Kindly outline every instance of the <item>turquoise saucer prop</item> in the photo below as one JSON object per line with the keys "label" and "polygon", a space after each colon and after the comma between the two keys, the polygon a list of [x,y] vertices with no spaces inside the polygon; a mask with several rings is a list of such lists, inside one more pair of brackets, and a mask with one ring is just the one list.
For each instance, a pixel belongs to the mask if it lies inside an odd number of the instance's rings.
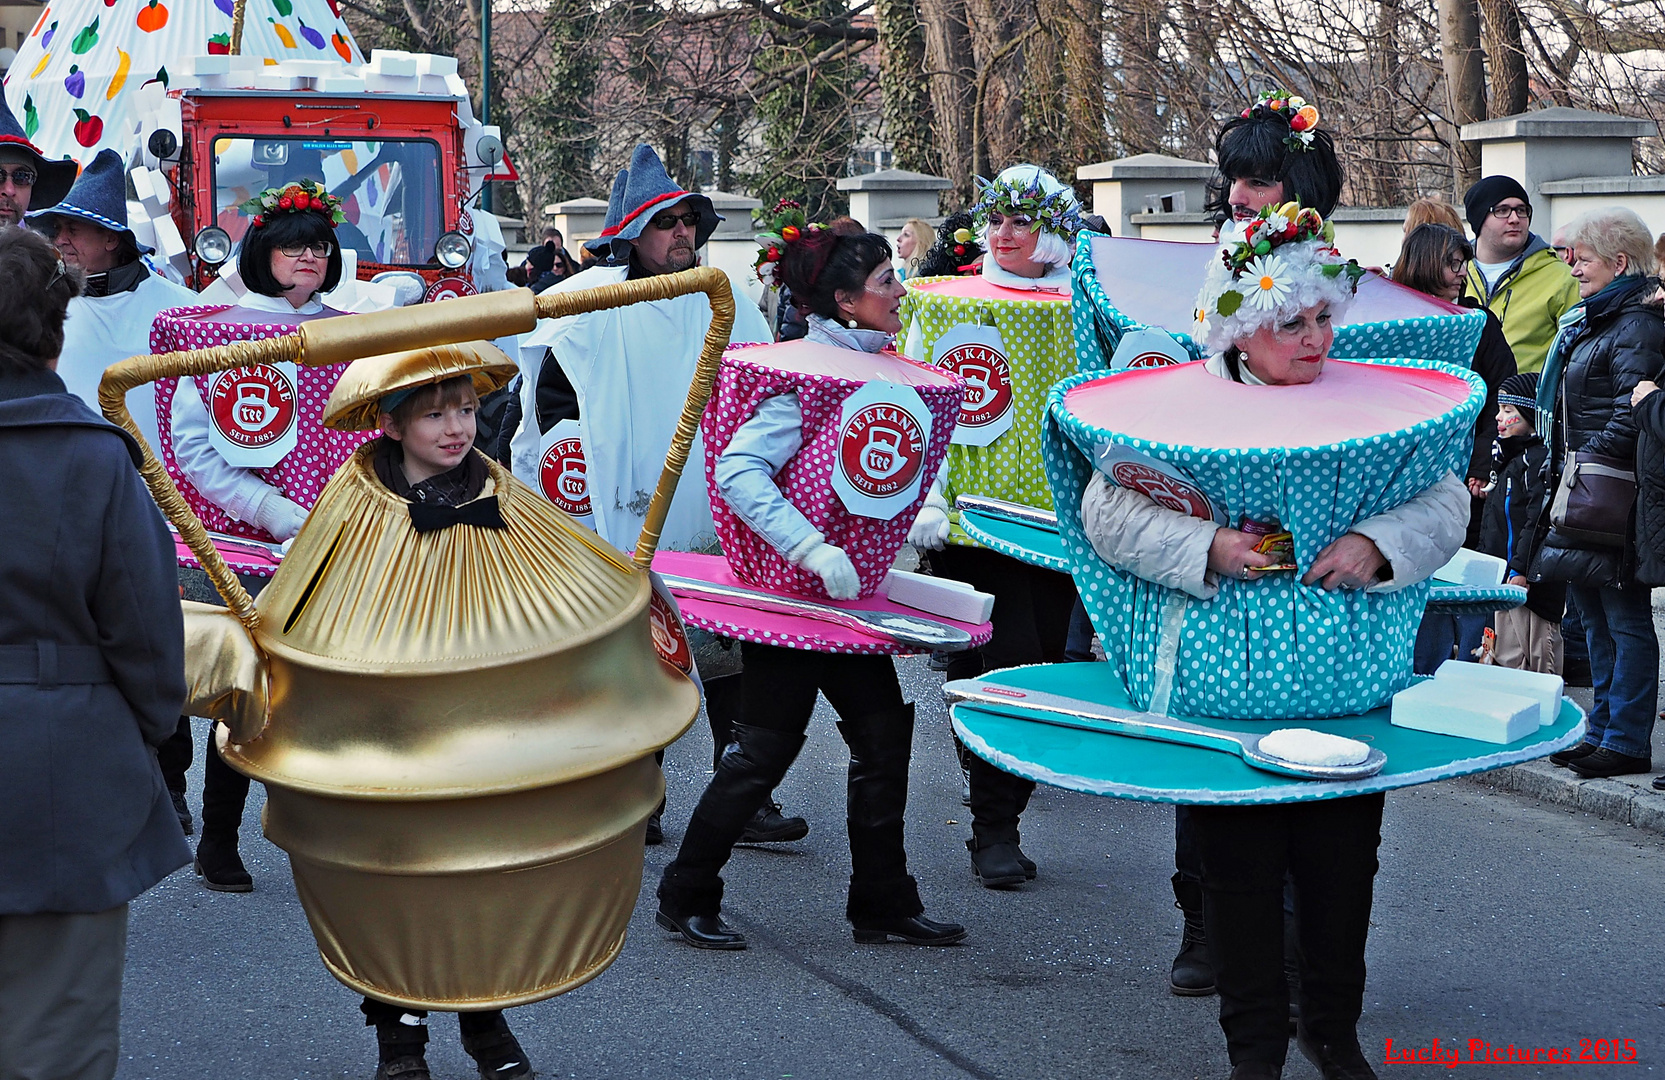
{"label": "turquoise saucer prop", "polygon": [[[1304,727],[1364,741],[1387,755],[1383,771],[1362,781],[1329,782],[1280,777],[1248,766],[1240,758],[1215,750],[1067,727],[991,712],[962,702],[949,710],[956,734],[974,753],[1003,770],[1045,784],[1096,795],[1140,801],[1187,804],[1250,805],[1322,800],[1406,787],[1498,769],[1547,756],[1582,740],[1586,727],[1583,710],[1565,697],[1557,721],[1514,743],[1502,745],[1393,727],[1387,706],[1359,716],[1320,720],[1233,721],[1210,718],[1196,721],[1217,728],[1263,734],[1282,727]],[[1021,667],[987,673],[979,682],[1048,692],[1128,708],[1134,708],[1108,663],[1079,663]]]}

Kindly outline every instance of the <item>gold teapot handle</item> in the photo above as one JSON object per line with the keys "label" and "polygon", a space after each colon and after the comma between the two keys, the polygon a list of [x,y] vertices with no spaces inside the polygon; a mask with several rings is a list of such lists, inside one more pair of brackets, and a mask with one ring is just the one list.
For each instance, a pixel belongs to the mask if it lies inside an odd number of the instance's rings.
{"label": "gold teapot handle", "polygon": [[100,381],[99,405],[105,416],[137,439],[144,460],[140,471],[155,501],[189,547],[232,612],[252,632],[261,621],[252,601],[130,416],[125,399],[128,391],[161,378],[180,378],[279,362],[321,366],[387,353],[532,331],[538,320],[705,292],[713,314],[690,390],[636,548],[635,565],[648,569],[732,329],[735,307],[728,276],[719,269],[708,267],[590,289],[534,297],[528,290],[515,289],[378,312],[316,320],[302,324],[296,333],[257,341],[241,341],[205,349],[134,357],[111,366]]}

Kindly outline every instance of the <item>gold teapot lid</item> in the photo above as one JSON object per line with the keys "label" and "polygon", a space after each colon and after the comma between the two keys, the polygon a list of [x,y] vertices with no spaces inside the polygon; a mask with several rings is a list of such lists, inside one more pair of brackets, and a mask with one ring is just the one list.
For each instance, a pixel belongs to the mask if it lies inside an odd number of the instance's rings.
{"label": "gold teapot lid", "polygon": [[325,406],[322,419],[326,427],[346,431],[374,430],[377,426],[380,401],[389,394],[437,383],[466,374],[472,375],[475,393],[482,397],[508,384],[518,372],[518,366],[489,341],[480,340],[366,357],[353,361],[342,375]]}

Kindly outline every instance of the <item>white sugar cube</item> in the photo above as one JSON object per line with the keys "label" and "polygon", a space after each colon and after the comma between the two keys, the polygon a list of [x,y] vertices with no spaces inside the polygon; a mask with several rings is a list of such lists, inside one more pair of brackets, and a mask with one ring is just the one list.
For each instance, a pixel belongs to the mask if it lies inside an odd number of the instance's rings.
{"label": "white sugar cube", "polygon": [[1449,562],[1433,573],[1435,580],[1454,584],[1489,587],[1499,586],[1506,580],[1508,564],[1506,560],[1462,547]]}
{"label": "white sugar cube", "polygon": [[1460,682],[1489,692],[1518,695],[1533,699],[1539,706],[1538,721],[1541,727],[1554,724],[1559,713],[1564,681],[1559,675],[1500,667],[1495,665],[1447,661],[1436,670],[1435,680],[1451,683]]}
{"label": "white sugar cube", "polygon": [[892,602],[961,622],[980,624],[988,620],[995,598],[959,581],[902,571],[892,570],[887,576],[884,586],[885,594]]}
{"label": "white sugar cube", "polygon": [[1461,680],[1427,679],[1393,695],[1391,723],[1400,727],[1497,744],[1512,743],[1538,730],[1539,703],[1530,697],[1478,688]]}

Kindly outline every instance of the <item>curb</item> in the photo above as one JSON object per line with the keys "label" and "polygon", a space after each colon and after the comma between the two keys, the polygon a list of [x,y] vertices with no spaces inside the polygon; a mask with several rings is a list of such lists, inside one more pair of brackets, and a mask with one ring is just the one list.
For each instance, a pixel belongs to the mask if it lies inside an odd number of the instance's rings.
{"label": "curb", "polygon": [[1466,778],[1469,782],[1530,797],[1549,804],[1561,806],[1643,830],[1665,837],[1665,793],[1652,790],[1650,777],[1615,779],[1581,779],[1569,769],[1554,767],[1546,759],[1508,767]]}

